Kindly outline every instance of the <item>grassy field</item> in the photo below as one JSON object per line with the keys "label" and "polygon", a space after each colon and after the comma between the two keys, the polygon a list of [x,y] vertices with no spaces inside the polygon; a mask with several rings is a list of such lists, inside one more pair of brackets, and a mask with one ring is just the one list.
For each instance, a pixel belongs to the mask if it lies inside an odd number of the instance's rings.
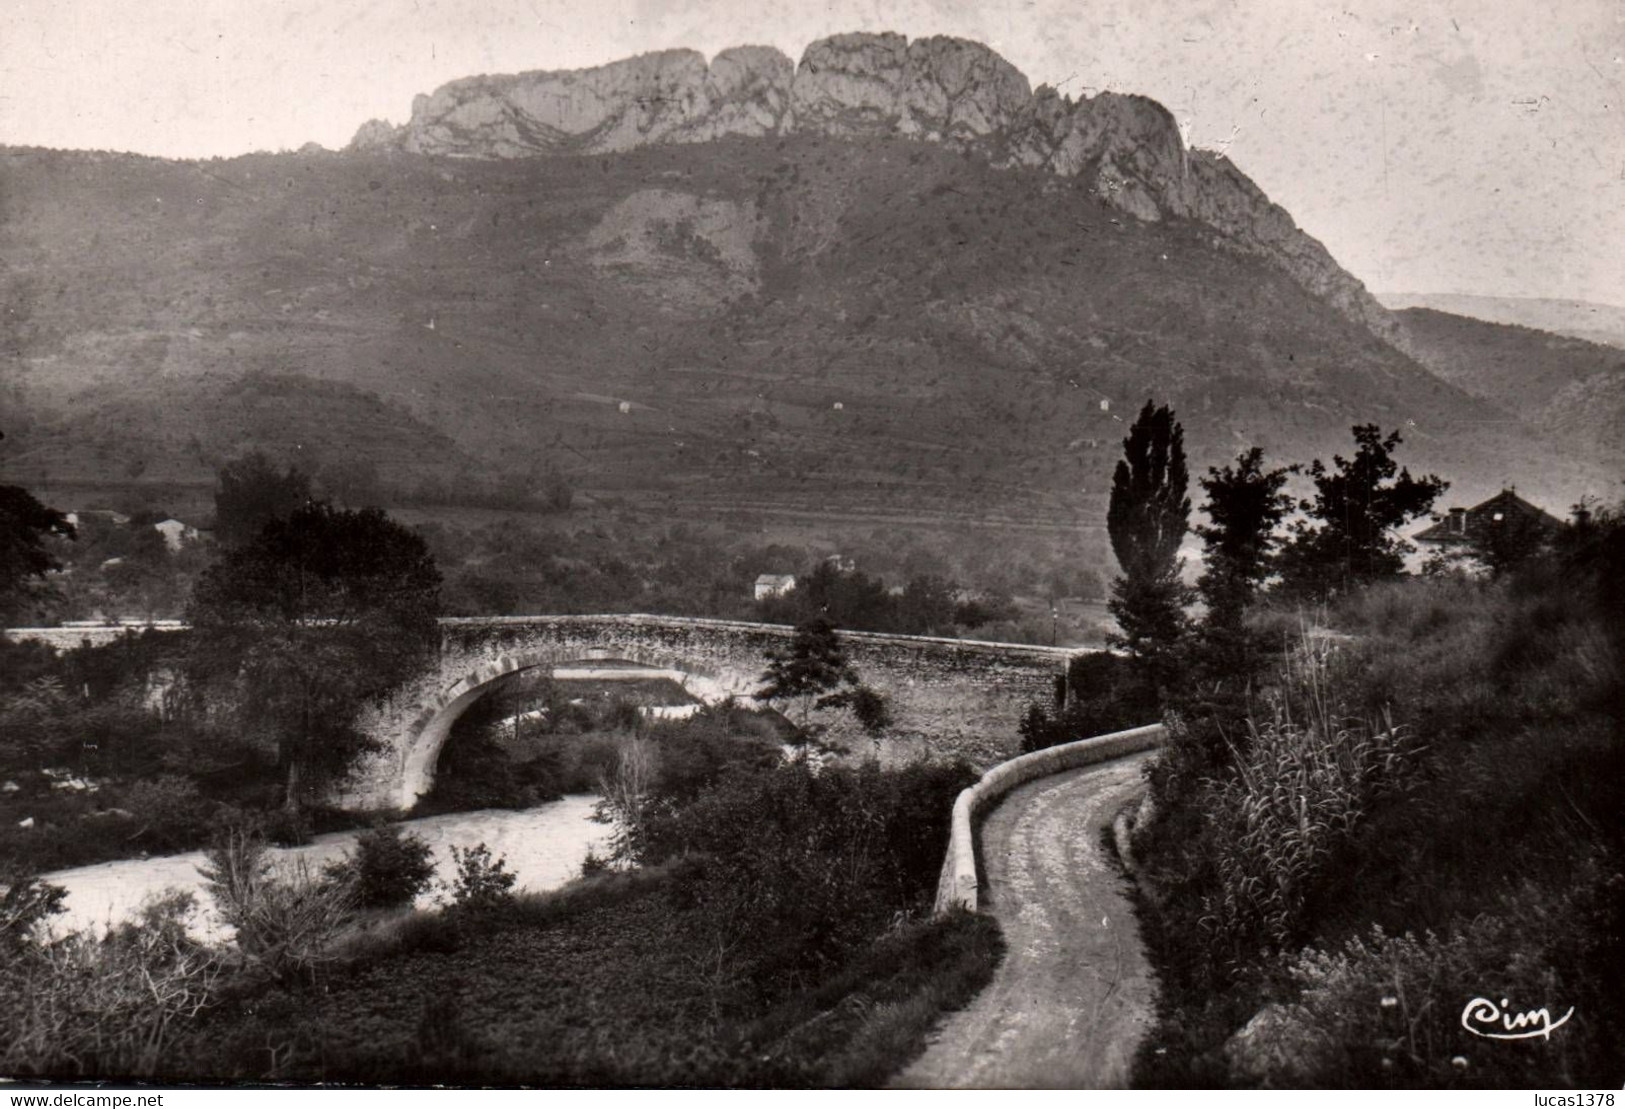
{"label": "grassy field", "polygon": [[785,996],[742,999],[723,951],[683,898],[684,867],[597,880],[559,894],[530,896],[503,922],[457,934],[424,920],[393,921],[314,997],[269,992],[226,1003],[194,1037],[178,1041],[170,1078],[550,1086],[866,1086],[881,1082],[923,1048],[923,1036],[943,1010],[963,1005],[986,980],[1001,951],[996,928],[988,919],[967,916],[908,924],[877,940],[833,975]]}

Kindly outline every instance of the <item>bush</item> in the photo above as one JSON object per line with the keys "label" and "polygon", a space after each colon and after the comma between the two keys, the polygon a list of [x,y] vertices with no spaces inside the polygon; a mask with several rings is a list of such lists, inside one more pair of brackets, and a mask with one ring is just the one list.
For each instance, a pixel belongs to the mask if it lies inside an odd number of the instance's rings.
{"label": "bush", "polygon": [[310,844],[313,834],[308,811],[303,808],[296,810],[278,806],[251,815],[251,819],[269,843],[281,847],[295,847]]}
{"label": "bush", "polygon": [[[1621,1067],[1605,1061],[1616,1045],[1606,1037],[1596,986],[1559,969],[1552,942],[1567,905],[1531,908],[1521,903],[1502,913],[1477,917],[1441,936],[1434,933],[1393,935],[1376,926],[1333,949],[1305,949],[1287,970],[1298,999],[1282,1008],[1269,1037],[1274,1054],[1289,1059],[1301,1084],[1321,1087],[1464,1088],[1612,1087],[1620,1081]],[[1546,1007],[1551,1024],[1573,1009],[1573,1019],[1544,1039],[1493,1042],[1464,1029],[1468,1003],[1478,997],[1490,1002],[1479,1017],[1509,1001],[1507,1016]],[[1492,1017],[1480,1030],[1505,1031]]]}
{"label": "bush", "polygon": [[657,862],[691,852],[709,857],[708,865],[686,893],[709,914],[710,928],[738,945],[761,985],[770,987],[840,960],[899,913],[917,911],[935,894],[954,797],[977,776],[968,765],[937,766],[922,764],[888,772],[871,763],[857,768],[834,766],[818,770],[800,760],[765,771],[730,773],[690,805],[649,815],[645,829],[647,860]]}
{"label": "bush", "polygon": [[38,940],[37,931],[50,916],[63,912],[62,902],[66,899],[67,890],[31,876],[12,875],[0,897],[0,963],[26,950]]}
{"label": "bush", "polygon": [[311,980],[334,959],[333,942],[351,917],[355,891],[346,883],[317,880],[302,858],[295,861],[285,876],[274,875],[267,859],[265,842],[252,832],[237,830],[229,832],[207,852],[208,863],[198,869],[224,920],[236,929],[236,946],[251,963],[276,981]]}
{"label": "bush", "polygon": [[212,822],[212,805],[204,799],[195,782],[172,774],[164,774],[155,779],[136,781],[122,790],[120,800],[139,826],[141,835],[161,850],[177,850],[191,847],[205,840]]}
{"label": "bush", "polygon": [[431,883],[435,872],[432,849],[418,835],[405,833],[400,825],[384,825],[357,836],[355,852],[328,864],[324,873],[330,881],[348,885],[353,889],[357,905],[364,908],[384,908],[408,904]]}
{"label": "bush", "polygon": [[1055,701],[1030,704],[1020,726],[1021,749],[1025,753],[1068,742],[1155,723],[1163,717],[1156,690],[1142,664],[1133,659],[1106,652],[1095,652],[1074,658],[1066,680],[1071,696],[1063,701],[1058,693]]}
{"label": "bush", "polygon": [[612,826],[608,862],[630,867],[642,860],[645,848],[645,824],[655,777],[655,765],[650,743],[634,735],[622,745],[615,771],[600,780],[599,789],[602,796],[594,818]]}
{"label": "bush", "polygon": [[1389,719],[1376,723],[1341,718],[1328,711],[1308,721],[1295,721],[1284,704],[1277,707],[1275,717],[1260,724],[1250,721],[1245,749],[1235,751],[1235,774],[1214,785],[1212,799],[1205,806],[1219,824],[1214,840],[1218,890],[1205,904],[1204,926],[1232,944],[1243,937],[1281,946],[1304,930],[1303,909],[1307,897],[1326,881],[1380,794],[1402,787],[1417,748]]}
{"label": "bush", "polygon": [[492,859],[488,848],[483,842],[466,849],[453,845],[450,849],[456,869],[456,878],[450,887],[452,908],[459,912],[473,915],[488,914],[512,904],[516,876],[506,868],[505,858]]}
{"label": "bush", "polygon": [[133,921],[120,925],[101,940],[88,933],[75,933],[0,965],[8,1004],[0,1010],[0,1071],[10,1075],[97,1078],[155,1075],[176,1026],[194,1017],[208,1004],[221,971],[216,953],[188,938],[186,924],[193,907],[192,895],[172,892],[148,901]]}

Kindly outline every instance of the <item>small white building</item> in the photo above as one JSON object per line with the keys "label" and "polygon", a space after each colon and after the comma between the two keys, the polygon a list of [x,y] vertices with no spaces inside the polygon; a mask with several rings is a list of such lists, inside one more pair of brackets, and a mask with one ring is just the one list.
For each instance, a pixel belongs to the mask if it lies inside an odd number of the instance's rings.
{"label": "small white building", "polygon": [[186,543],[195,542],[200,536],[197,528],[172,518],[168,518],[153,525],[154,529],[162,535],[167,549],[171,552],[179,551]]}
{"label": "small white building", "polygon": [[777,596],[781,596],[788,593],[796,587],[796,579],[794,575],[774,574],[760,574],[754,583],[754,599],[758,601]]}

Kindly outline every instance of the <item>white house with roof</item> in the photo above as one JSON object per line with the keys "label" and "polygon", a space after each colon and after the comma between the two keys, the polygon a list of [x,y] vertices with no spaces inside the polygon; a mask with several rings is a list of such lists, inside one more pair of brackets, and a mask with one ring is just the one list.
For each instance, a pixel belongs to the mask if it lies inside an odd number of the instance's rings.
{"label": "white house with roof", "polygon": [[781,596],[794,590],[796,583],[796,576],[787,574],[764,574],[758,576],[754,585],[754,599],[759,601],[772,597]]}
{"label": "white house with roof", "polygon": [[188,543],[196,542],[200,537],[199,529],[173,518],[169,518],[151,525],[163,538],[167,549],[172,553],[178,551]]}

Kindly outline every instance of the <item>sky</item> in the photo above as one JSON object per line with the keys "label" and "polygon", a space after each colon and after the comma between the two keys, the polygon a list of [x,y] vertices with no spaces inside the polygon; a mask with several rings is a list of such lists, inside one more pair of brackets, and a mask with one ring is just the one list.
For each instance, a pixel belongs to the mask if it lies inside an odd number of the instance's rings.
{"label": "sky", "polygon": [[1223,151],[1373,291],[1571,298],[1625,306],[1625,0],[1224,0],[821,0],[573,0],[26,0],[6,0],[0,19],[0,143],[197,157],[297,148],[309,140],[340,148],[369,117],[405,121],[414,95],[470,74],[584,67],[656,49],[691,47],[709,56],[732,44],[770,44],[797,60],[807,43],[833,32],[895,30],[912,37],[944,33],[986,42],[1039,84],[1079,97],[1105,89],[1150,95],[1172,109],[1194,146]]}

